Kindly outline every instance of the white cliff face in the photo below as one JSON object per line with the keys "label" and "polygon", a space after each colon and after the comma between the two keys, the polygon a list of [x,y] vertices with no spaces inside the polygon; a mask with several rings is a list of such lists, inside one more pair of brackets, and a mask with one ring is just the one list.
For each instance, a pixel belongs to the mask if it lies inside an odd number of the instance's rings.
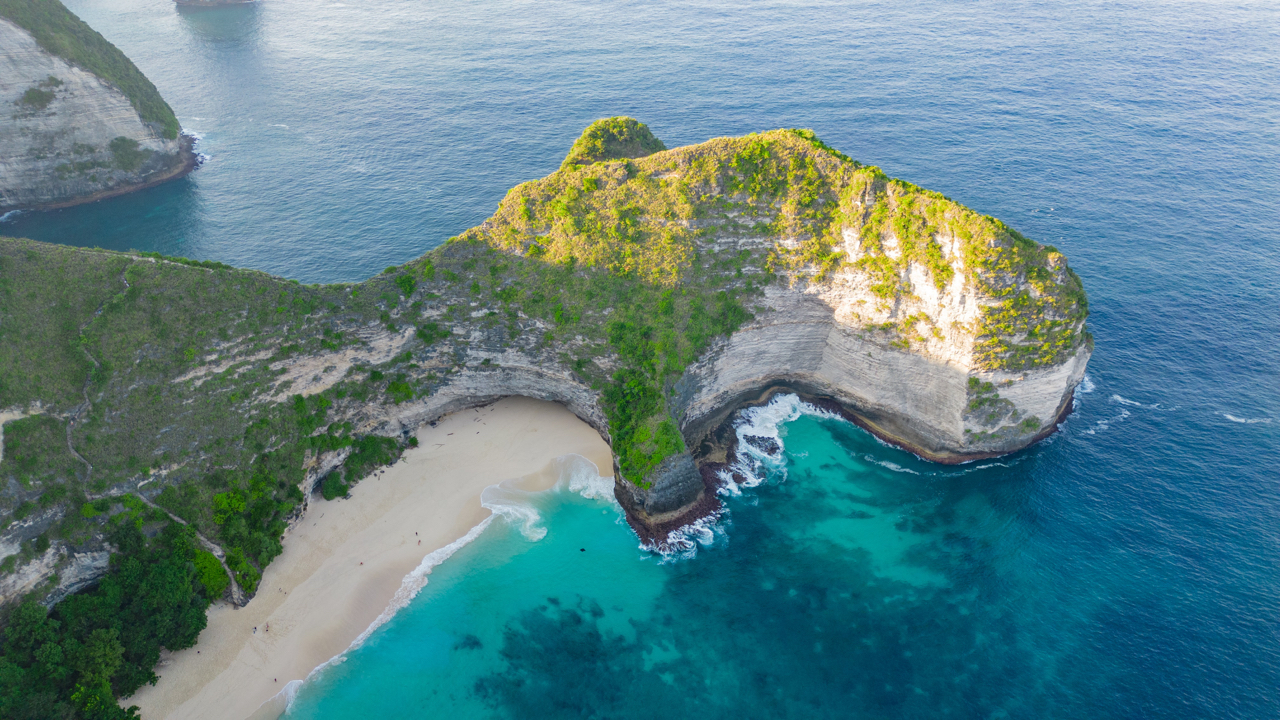
{"label": "white cliff face", "polygon": [[[963,351],[973,337],[959,334],[952,342],[938,341],[924,352],[897,347],[848,309],[857,305],[858,294],[835,285],[803,289],[770,286],[755,320],[718,345],[677,383],[677,411],[687,438],[693,443],[742,403],[756,400],[769,388],[786,388],[839,401],[875,432],[933,460],[955,461],[1017,449],[1052,427],[1083,375],[1090,351],[1082,346],[1067,363],[1046,369],[1021,372],[977,371]],[[984,404],[984,408],[1003,401],[997,423],[985,423],[988,414],[978,415],[971,411],[971,381],[992,382],[1000,398]]]}
{"label": "white cliff face", "polygon": [[113,194],[174,177],[190,169],[194,162],[189,139],[166,140],[143,121],[124,94],[93,74],[41,49],[29,32],[0,17],[0,212],[17,208],[59,206]]}

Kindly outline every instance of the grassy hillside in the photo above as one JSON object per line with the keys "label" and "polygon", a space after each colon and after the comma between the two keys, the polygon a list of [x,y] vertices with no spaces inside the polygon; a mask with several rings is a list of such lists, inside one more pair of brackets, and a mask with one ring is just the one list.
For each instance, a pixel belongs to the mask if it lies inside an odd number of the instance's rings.
{"label": "grassy hillside", "polygon": [[165,138],[176,138],[180,128],[177,118],[154,86],[121,51],[72,13],[57,0],[0,0],[0,15],[30,32],[43,49],[106,80],[124,93],[144,121],[156,124]]}

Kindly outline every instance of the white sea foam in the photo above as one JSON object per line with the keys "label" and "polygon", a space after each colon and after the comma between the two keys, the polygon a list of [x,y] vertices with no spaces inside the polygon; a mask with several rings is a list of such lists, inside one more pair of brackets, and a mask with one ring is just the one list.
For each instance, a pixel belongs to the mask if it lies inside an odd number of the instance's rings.
{"label": "white sea foam", "polygon": [[1096,388],[1095,384],[1087,374],[1084,375],[1080,384],[1077,389],[1077,394],[1088,394],[1094,392]]}
{"label": "white sea foam", "polygon": [[295,699],[304,682],[305,681],[296,679],[287,682],[280,692],[270,700],[267,701],[268,703],[277,698],[283,697],[286,707],[286,712],[292,707]]}
{"label": "white sea foam", "polygon": [[570,455],[559,458],[555,461],[560,467],[561,482],[566,483],[568,490],[579,494],[588,499],[601,500],[617,505],[614,493],[614,481],[612,477],[602,477],[597,466],[586,458],[578,455]]}
{"label": "white sea foam", "polygon": [[876,459],[873,455],[864,455],[864,459],[872,463],[898,473],[906,473],[916,475],[921,475],[920,472],[906,468],[887,460]]}
{"label": "white sea foam", "polygon": [[1273,422],[1273,418],[1266,417],[1262,418],[1242,418],[1226,413],[1219,413],[1225,418],[1232,422],[1244,424],[1269,424]]}
{"label": "white sea foam", "polygon": [[[738,411],[734,427],[737,438],[735,455],[728,463],[729,467],[716,473],[720,483],[717,494],[741,498],[743,489],[759,486],[771,475],[786,479],[784,445],[780,430],[781,426],[805,414],[836,419],[840,416],[803,401],[795,394],[778,394],[768,404]],[[672,531],[661,541],[654,544],[642,544],[641,549],[661,555],[661,564],[695,558],[698,547],[707,547],[727,537],[726,527],[727,509],[722,509]],[[771,442],[776,451],[771,453],[760,447],[747,441],[748,437],[761,438]]]}
{"label": "white sea foam", "polygon": [[1130,411],[1122,409],[1120,414],[1114,417],[1097,421],[1093,427],[1084,431],[1085,434],[1095,435],[1097,432],[1110,430],[1110,423],[1122,421],[1130,416]]}
{"label": "white sea foam", "polygon": [[[745,479],[735,485],[730,474],[721,473],[721,477],[727,481],[720,490],[721,494],[740,495],[740,489],[758,486],[772,472],[785,480],[786,472],[780,427],[804,415],[835,418],[840,416],[803,401],[795,394],[782,394],[774,396],[768,404],[740,410],[735,426],[737,441],[736,456],[730,464],[730,471]],[[777,453],[769,453],[747,441],[748,437],[764,438],[773,442],[777,448]]]}
{"label": "white sea foam", "polygon": [[698,547],[709,547],[726,534],[721,520],[726,512],[722,509],[669,532],[664,540],[656,544],[641,544],[640,549],[660,555],[660,564],[693,559],[696,555]]}
{"label": "white sea foam", "polygon": [[[403,578],[401,586],[396,592],[386,609],[341,653],[326,661],[312,670],[303,682],[309,681],[329,667],[344,662],[348,653],[360,647],[371,634],[391,619],[400,610],[407,606],[412,599],[426,586],[428,577],[431,571],[481,534],[492,522],[496,515],[491,515],[483,520],[462,537],[443,547],[426,555],[416,568]],[[286,713],[290,711],[297,694],[297,687],[286,695]],[[300,682],[296,680],[286,684],[286,690],[291,683]]]}
{"label": "white sea foam", "polygon": [[978,470],[985,469],[993,467],[1002,467],[1009,468],[1013,465],[1004,463],[996,462],[992,462],[981,465],[976,466],[971,470]]}
{"label": "white sea foam", "polygon": [[22,211],[20,210],[12,210],[0,215],[0,222],[5,222],[10,220],[18,216]]}
{"label": "white sea foam", "polygon": [[1161,408],[1159,403],[1152,404],[1148,405],[1143,403],[1125,398],[1117,394],[1113,394],[1110,398],[1111,401],[1119,404],[1134,407],[1139,407],[1149,409],[1160,410]]}
{"label": "white sea foam", "polygon": [[280,128],[289,129],[289,126],[286,124],[272,124],[269,126],[274,127],[278,127]]}

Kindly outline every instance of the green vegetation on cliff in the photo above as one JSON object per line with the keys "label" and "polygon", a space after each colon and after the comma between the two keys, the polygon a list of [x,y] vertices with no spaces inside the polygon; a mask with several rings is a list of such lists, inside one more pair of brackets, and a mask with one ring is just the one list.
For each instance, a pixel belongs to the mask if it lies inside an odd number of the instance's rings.
{"label": "green vegetation on cliff", "polygon": [[13,609],[0,639],[0,717],[18,720],[44,718],[82,718],[86,720],[112,720],[137,717],[136,707],[125,710],[116,705],[116,697],[127,697],[158,678],[153,671],[162,649],[175,650],[191,647],[206,624],[205,609],[222,591],[203,584],[199,570],[203,555],[189,530],[175,523],[164,524],[150,541],[141,530],[142,520],[113,523],[109,539],[119,550],[113,555],[109,573],[94,589],[71,596],[49,611],[32,600]]}
{"label": "green vegetation on cliff", "polygon": [[88,71],[112,84],[126,96],[144,121],[156,125],[161,135],[169,139],[176,138],[180,128],[177,118],[154,86],[121,51],[72,13],[58,0],[0,0],[0,16],[27,30],[44,50]]}
{"label": "green vegetation on cliff", "polygon": [[589,165],[601,161],[641,157],[667,149],[661,141],[653,135],[647,126],[630,117],[614,117],[594,121],[574,143],[560,168],[564,169],[579,165]]}

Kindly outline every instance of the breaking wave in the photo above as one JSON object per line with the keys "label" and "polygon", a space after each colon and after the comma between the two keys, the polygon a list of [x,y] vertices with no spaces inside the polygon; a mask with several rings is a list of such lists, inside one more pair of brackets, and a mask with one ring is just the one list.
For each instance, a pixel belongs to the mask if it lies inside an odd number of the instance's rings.
{"label": "breaking wave", "polygon": [[[867,453],[863,458],[869,462],[892,471],[893,472],[917,475],[921,475],[922,473],[902,466],[887,460],[880,460]],[[928,473],[932,475],[936,473]]]}
{"label": "breaking wave", "polygon": [[1240,418],[1227,413],[1220,413],[1223,417],[1232,422],[1244,424],[1269,424],[1273,422],[1273,418],[1266,417],[1262,418]]}
{"label": "breaking wave", "polygon": [[640,549],[660,555],[659,564],[694,559],[699,547],[708,547],[727,535],[722,520],[728,512],[723,509],[714,512],[669,532],[664,540],[656,544],[642,544]]}
{"label": "breaking wave", "polygon": [[1162,409],[1160,403],[1150,404],[1146,404],[1126,398],[1117,394],[1110,395],[1110,401],[1130,407],[1138,407],[1146,409],[1153,409],[1157,410]]}
{"label": "breaking wave", "polygon": [[[740,498],[744,489],[758,486],[771,476],[785,480],[786,470],[781,426],[804,415],[839,419],[838,415],[803,401],[796,394],[776,394],[767,404],[739,410],[733,422],[737,442],[735,451],[726,468],[716,473],[719,484],[716,494]],[[662,563],[693,559],[699,547],[708,547],[727,536],[726,524],[729,514],[726,507],[672,531],[659,544],[641,544],[641,549],[660,555]]]}
{"label": "breaking wave", "polygon": [[1120,414],[1114,417],[1097,421],[1093,427],[1083,431],[1085,434],[1094,435],[1100,432],[1110,430],[1111,423],[1122,421],[1130,416],[1130,411],[1122,409]]}
{"label": "breaking wave", "polygon": [[783,454],[784,444],[780,432],[781,426],[804,415],[838,419],[838,415],[802,401],[796,394],[778,394],[766,405],[740,410],[734,424],[737,441],[735,455],[728,468],[719,474],[722,481],[720,494],[736,496],[741,494],[741,489],[758,486],[772,472],[785,481],[786,471]]}

